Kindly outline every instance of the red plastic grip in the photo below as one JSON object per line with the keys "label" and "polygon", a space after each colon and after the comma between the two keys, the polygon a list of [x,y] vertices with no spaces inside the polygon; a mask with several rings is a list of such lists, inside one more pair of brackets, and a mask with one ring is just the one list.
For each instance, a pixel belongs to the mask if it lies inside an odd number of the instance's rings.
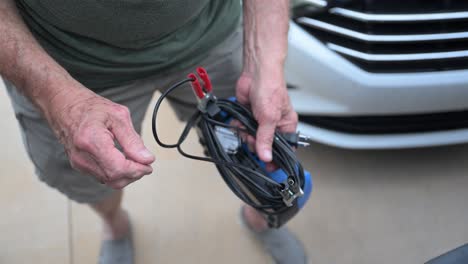
{"label": "red plastic grip", "polygon": [[204,85],[207,92],[212,92],[212,85],[209,77],[206,70],[204,68],[200,67],[199,66],[196,70],[198,74],[202,80]]}
{"label": "red plastic grip", "polygon": [[193,80],[191,82],[193,90],[196,95],[199,99],[201,99],[205,96],[203,92],[202,88],[195,74],[191,73],[187,77]]}

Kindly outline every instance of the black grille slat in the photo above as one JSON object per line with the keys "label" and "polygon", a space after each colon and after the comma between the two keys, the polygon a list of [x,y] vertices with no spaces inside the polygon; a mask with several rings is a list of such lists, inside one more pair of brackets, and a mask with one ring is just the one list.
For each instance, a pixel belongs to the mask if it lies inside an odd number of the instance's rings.
{"label": "black grille slat", "polygon": [[441,21],[427,21],[407,23],[367,23],[337,15],[329,14],[320,14],[313,17],[315,19],[341,27],[364,33],[379,35],[396,35],[403,34],[407,35],[412,34],[431,34],[438,33],[461,32],[468,31],[468,19],[439,22]]}
{"label": "black grille slat", "polygon": [[327,129],[341,132],[361,134],[385,134],[414,133],[440,131],[447,130],[468,128],[468,110],[459,111],[440,113],[419,114],[409,115],[379,116],[360,116],[340,117],[300,115],[299,118],[300,121],[311,125]]}
{"label": "black grille slat", "polygon": [[[362,20],[336,13],[322,12],[305,16],[311,19],[341,28],[372,36],[371,40],[367,37],[362,39],[345,35],[318,27],[301,23],[300,18],[296,21],[307,31],[326,44],[330,43],[365,54],[384,55],[419,54],[430,54],[435,53],[464,51],[468,50],[468,40],[465,35],[468,30],[468,18],[460,17],[453,19],[406,21],[395,21],[387,22],[363,19]],[[367,14],[379,15],[386,14],[402,15],[415,14],[444,14],[448,12],[468,12],[468,1],[448,0],[413,0],[409,1],[387,0],[358,0],[341,1],[337,0],[335,6],[346,9]],[[468,69],[468,61],[467,57],[454,58],[422,59],[418,61],[399,62],[391,61],[368,61],[366,57],[358,58],[336,51],[341,55],[367,71],[380,73],[442,71],[460,69]],[[447,33],[457,37],[453,39],[432,39],[428,41],[398,41],[386,42],[381,40],[380,36],[394,36],[400,38],[400,36],[412,36],[435,34],[445,34]]]}
{"label": "black grille slat", "polygon": [[468,1],[462,0],[455,0],[451,1],[443,0],[361,0],[363,1],[355,0],[343,6],[350,9],[370,13],[386,13],[391,14],[412,13],[419,14],[417,13],[444,12],[450,12],[464,10],[468,10]]}
{"label": "black grille slat", "polygon": [[456,59],[440,61],[436,60],[428,61],[421,61],[399,62],[365,62],[356,60],[352,58],[347,58],[352,62],[359,66],[363,69],[370,72],[381,73],[400,73],[405,72],[405,73],[428,72],[438,71],[459,70],[468,69],[468,59]]}
{"label": "black grille slat", "polygon": [[442,52],[468,49],[468,39],[463,40],[449,41],[443,42],[443,45],[438,45],[434,42],[402,43],[374,43],[371,48],[367,48],[365,44],[369,44],[358,40],[349,39],[326,32],[312,29],[307,29],[307,31],[320,39],[327,39],[327,42],[339,44],[339,45],[348,47],[355,50],[372,54],[395,54],[398,50],[397,54],[416,53],[421,53]]}

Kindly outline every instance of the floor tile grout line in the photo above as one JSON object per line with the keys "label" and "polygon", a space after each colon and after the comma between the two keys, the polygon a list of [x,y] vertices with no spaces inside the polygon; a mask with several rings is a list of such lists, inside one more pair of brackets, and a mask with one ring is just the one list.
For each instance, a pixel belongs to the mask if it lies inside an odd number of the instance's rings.
{"label": "floor tile grout line", "polygon": [[74,258],[73,251],[74,253],[73,242],[73,222],[72,215],[73,217],[72,210],[72,204],[70,200],[71,199],[67,199],[67,204],[68,224],[68,228],[69,230],[68,234],[69,254],[69,264],[73,264],[74,262]]}

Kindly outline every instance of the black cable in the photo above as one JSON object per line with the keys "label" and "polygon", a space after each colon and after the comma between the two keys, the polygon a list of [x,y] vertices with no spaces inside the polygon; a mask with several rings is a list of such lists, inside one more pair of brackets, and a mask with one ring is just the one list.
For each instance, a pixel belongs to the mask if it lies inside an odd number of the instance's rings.
{"label": "black cable", "polygon": [[169,94],[174,90],[184,84],[192,81],[192,79],[186,79],[184,80],[179,82],[175,84],[164,92],[162,94],[158,100],[153,111],[152,122],[152,129],[153,135],[157,143],[161,146],[165,148],[173,148],[178,146],[178,144],[165,144],[161,142],[157,134],[156,127],[156,122],[157,114],[159,110],[159,108],[162,102],[167,96]]}
{"label": "black cable", "polygon": [[[294,152],[285,138],[280,133],[275,133],[272,149],[273,157],[273,163],[285,172],[288,178],[284,183],[279,183],[271,178],[266,170],[259,165],[259,160],[244,146],[239,147],[236,153],[229,153],[225,151],[216,133],[216,127],[230,128],[238,134],[242,132],[255,137],[258,128],[258,124],[250,110],[238,103],[225,99],[217,99],[213,97],[203,99],[206,112],[196,109],[186,125],[176,143],[172,144],[163,143],[159,138],[157,132],[157,115],[161,104],[171,92],[185,84],[192,81],[192,79],[186,79],[177,83],[165,91],[157,101],[153,111],[152,126],[153,135],[157,143],[164,148],[176,148],[180,154],[187,158],[214,163],[225,182],[234,194],[247,204],[268,215],[280,214],[289,208],[285,204],[282,191],[294,185],[304,188],[304,171]],[[182,145],[193,127],[199,129],[202,139],[210,157],[201,157],[187,153],[182,149]],[[239,121],[243,127],[236,127],[226,123],[228,117]],[[208,112],[210,106],[212,111]]]}

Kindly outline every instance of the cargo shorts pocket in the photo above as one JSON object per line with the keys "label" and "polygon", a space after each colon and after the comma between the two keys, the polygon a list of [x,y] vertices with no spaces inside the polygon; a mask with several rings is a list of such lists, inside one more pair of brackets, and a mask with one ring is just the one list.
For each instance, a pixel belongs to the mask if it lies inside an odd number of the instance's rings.
{"label": "cargo shorts pocket", "polygon": [[39,179],[52,187],[57,187],[59,183],[59,178],[61,174],[61,170],[66,168],[69,164],[68,160],[63,147],[58,141],[53,133],[47,124],[45,120],[41,119],[28,117],[21,113],[16,113],[16,117],[20,125],[23,143],[29,158],[35,167],[35,172]]}

